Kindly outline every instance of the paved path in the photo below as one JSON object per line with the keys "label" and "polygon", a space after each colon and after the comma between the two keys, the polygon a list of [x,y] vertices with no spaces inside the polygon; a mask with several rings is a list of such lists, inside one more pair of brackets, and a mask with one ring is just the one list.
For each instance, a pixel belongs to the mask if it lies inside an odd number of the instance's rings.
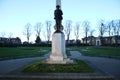
{"label": "paved path", "polygon": [[117,80],[120,80],[120,60],[114,59],[105,58],[97,57],[91,57],[83,56],[77,51],[71,51],[71,58],[75,58],[83,60],[90,64],[93,68],[96,68],[102,71],[110,74],[116,77],[117,78],[119,79]]}
{"label": "paved path", "polygon": [[[21,71],[19,69],[23,68],[25,65],[29,64],[37,60],[44,59],[47,58],[49,56],[49,54],[47,54],[41,57],[35,57],[35,58],[22,58],[23,59],[5,60],[5,61],[0,61],[0,75],[6,75],[6,74],[11,74],[11,72],[14,73],[14,71]],[[16,74],[17,72],[15,72]],[[19,73],[19,72],[18,72]]]}
{"label": "paved path", "polygon": [[[105,58],[93,57],[89,57],[83,56],[77,51],[71,51],[71,58],[75,58],[83,60],[90,64],[92,67],[96,69],[96,68],[100,70],[108,73],[114,76],[120,80],[120,60],[112,59]],[[49,54],[44,55],[46,56],[31,58],[26,58],[20,59],[10,60],[0,61],[0,75],[4,75],[14,73],[14,71],[20,71],[20,69],[24,67],[24,66],[33,62],[40,59],[44,59],[49,57]]]}

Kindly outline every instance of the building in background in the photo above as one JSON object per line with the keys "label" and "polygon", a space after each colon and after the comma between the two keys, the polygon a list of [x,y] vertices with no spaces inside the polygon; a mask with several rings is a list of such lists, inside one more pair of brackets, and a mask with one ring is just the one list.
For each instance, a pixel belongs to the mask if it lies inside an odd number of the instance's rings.
{"label": "building in background", "polygon": [[11,44],[16,45],[21,44],[21,39],[18,37],[14,38],[10,38],[0,37],[0,44]]}
{"label": "building in background", "polygon": [[95,45],[96,43],[96,37],[92,36],[87,36],[89,37],[82,38],[83,45],[84,44],[86,44],[86,38],[87,40],[87,45]]}
{"label": "building in background", "polygon": [[103,45],[120,45],[120,36],[116,36],[104,37],[98,36],[100,37],[89,36],[87,38],[85,38],[87,37],[83,38],[82,39],[82,43],[85,44],[86,44],[86,40],[87,39],[87,46],[88,45],[100,46]]}

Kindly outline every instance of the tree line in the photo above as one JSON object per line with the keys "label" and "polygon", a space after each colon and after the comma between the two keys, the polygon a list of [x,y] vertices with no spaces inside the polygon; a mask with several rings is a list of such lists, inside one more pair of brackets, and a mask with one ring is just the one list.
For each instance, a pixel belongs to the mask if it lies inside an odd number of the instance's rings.
{"label": "tree line", "polygon": [[[106,22],[103,20],[101,20],[99,21],[97,26],[93,26],[98,28],[96,29],[98,30],[92,29],[91,30],[91,25],[89,21],[77,22],[76,22],[74,26],[72,20],[66,20],[65,23],[63,32],[65,33],[67,40],[66,39],[67,43],[68,43],[70,39],[71,32],[73,31],[75,37],[76,43],[79,39],[79,36],[82,34],[79,32],[83,32],[85,38],[86,36],[86,38],[89,36],[93,36],[95,32],[99,32],[99,35],[98,36],[104,37],[105,35],[105,34],[110,37],[111,36],[119,36],[120,28],[120,19],[116,20],[113,20]],[[26,36],[27,42],[29,43],[31,35],[32,35],[32,29],[34,29],[36,37],[35,41],[36,43],[40,43],[41,41],[41,37],[40,35],[42,30],[43,24],[40,22],[36,23],[33,27],[30,23],[27,23],[24,27],[23,35]],[[52,31],[51,29],[53,28],[52,23],[52,21],[46,21],[45,24],[45,33],[44,31],[43,35],[47,40],[48,44],[50,41]],[[2,31],[1,36],[5,36],[5,32],[3,32]],[[10,37],[14,34],[10,33],[9,36]],[[86,40],[86,45],[87,43],[87,39]],[[82,30],[80,29],[81,27],[82,29]]]}

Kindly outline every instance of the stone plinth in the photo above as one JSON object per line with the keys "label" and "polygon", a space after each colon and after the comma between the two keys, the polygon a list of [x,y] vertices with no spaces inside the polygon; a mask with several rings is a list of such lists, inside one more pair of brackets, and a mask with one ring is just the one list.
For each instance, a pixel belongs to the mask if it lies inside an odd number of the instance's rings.
{"label": "stone plinth", "polygon": [[66,54],[65,43],[65,38],[63,33],[54,33],[52,37],[52,54],[50,55],[50,59],[53,60],[63,61],[63,59],[67,58]]}
{"label": "stone plinth", "polygon": [[67,58],[65,44],[65,38],[64,33],[60,32],[57,33],[56,31],[52,36],[52,52],[49,58],[48,60],[47,58],[47,63],[55,64],[53,63],[58,64],[64,64],[69,62],[71,61]]}

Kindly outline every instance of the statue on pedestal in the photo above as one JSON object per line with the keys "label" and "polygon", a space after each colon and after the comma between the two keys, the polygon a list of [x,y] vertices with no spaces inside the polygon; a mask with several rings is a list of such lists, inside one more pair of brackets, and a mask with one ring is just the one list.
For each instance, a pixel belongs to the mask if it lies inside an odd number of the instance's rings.
{"label": "statue on pedestal", "polygon": [[56,0],[56,5],[57,3],[56,8],[56,10],[54,12],[54,18],[56,22],[55,26],[55,30],[57,30],[53,33],[52,38],[52,51],[49,58],[46,60],[46,63],[53,64],[62,64],[73,63],[73,61],[68,58],[67,59],[66,51],[65,40],[65,36],[63,32],[62,33],[63,28],[62,23],[63,16],[62,18],[63,13],[61,9],[61,0]]}
{"label": "statue on pedestal", "polygon": [[54,12],[54,17],[55,15],[54,19],[56,20],[56,31],[59,32],[60,32],[60,31],[62,24],[61,24],[63,17],[62,16],[63,14],[62,9],[61,11],[59,4],[58,6],[57,4],[56,9]]}

